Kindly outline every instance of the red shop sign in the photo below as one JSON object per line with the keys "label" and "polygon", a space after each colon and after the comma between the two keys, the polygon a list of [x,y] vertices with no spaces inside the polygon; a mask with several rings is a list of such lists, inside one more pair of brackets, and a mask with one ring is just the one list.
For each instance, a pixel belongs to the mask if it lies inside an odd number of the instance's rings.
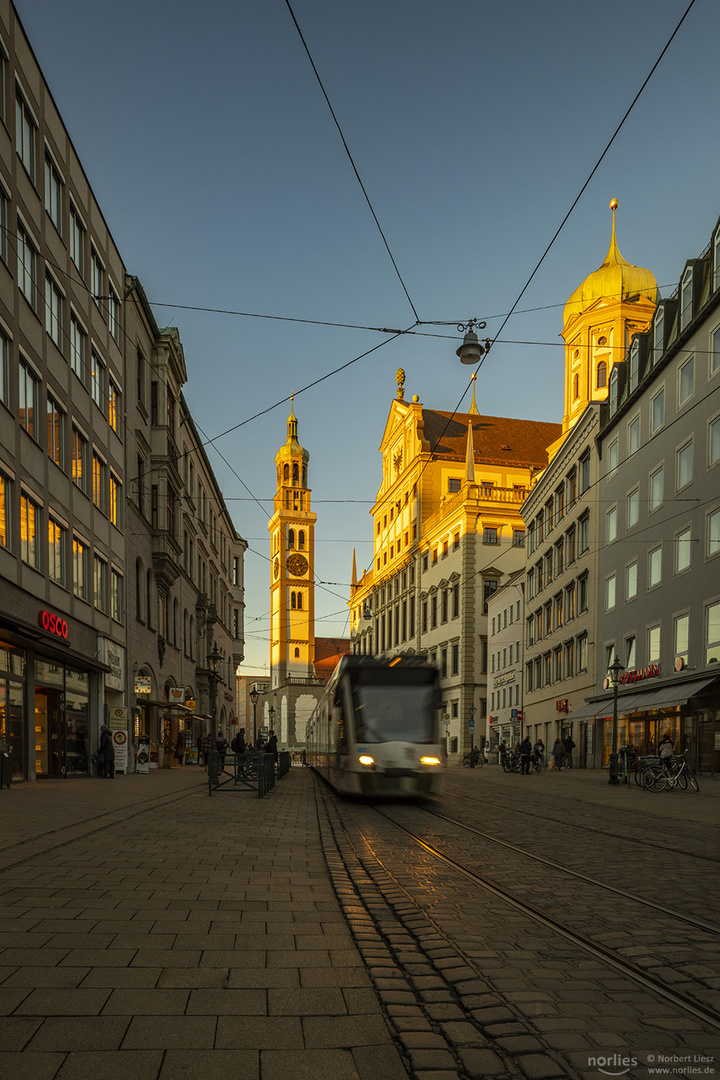
{"label": "red shop sign", "polygon": [[59,637],[66,641],[68,637],[68,625],[66,620],[61,617],[46,610],[39,611],[39,624],[44,631]]}

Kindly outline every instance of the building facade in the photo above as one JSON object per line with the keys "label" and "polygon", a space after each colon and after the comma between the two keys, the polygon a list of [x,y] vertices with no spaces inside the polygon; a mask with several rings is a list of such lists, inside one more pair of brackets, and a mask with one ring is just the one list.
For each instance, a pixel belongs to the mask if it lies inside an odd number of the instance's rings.
{"label": "building facade", "polygon": [[[0,8],[0,747],[11,751],[15,780],[88,775],[101,724],[112,718],[136,736],[146,733],[161,745],[180,730],[179,719],[197,716],[209,724],[209,686],[213,686],[220,721],[230,723],[234,715],[234,667],[242,657],[242,541],[235,532],[180,390],[187,376],[177,331],[157,329],[137,279],[129,277],[13,6],[5,0]],[[208,656],[216,640],[223,660],[208,683]],[[189,473],[191,459],[205,497],[197,510]],[[186,533],[197,536],[191,571],[183,544]],[[155,700],[155,711],[139,703]]]}
{"label": "building facade", "polygon": [[598,565],[599,589],[598,663],[594,696],[585,710],[596,717],[605,762],[613,745],[613,690],[606,685],[609,665],[616,657],[624,667],[618,694],[617,744],[631,743],[651,752],[666,731],[671,731],[676,746],[689,749],[692,766],[706,772],[720,770],[720,712],[720,433],[720,220],[703,254],[685,263],[676,292],[658,304],[650,330],[633,338],[626,357],[611,376],[609,398],[602,411],[598,443],[601,456],[600,503],[603,509]]}
{"label": "building facade", "polygon": [[416,400],[404,401],[404,373],[400,370],[398,396],[392,403],[380,449],[383,465],[382,482],[373,510],[373,564],[351,583],[351,639],[354,652],[390,657],[401,653],[423,655],[439,669],[450,755],[463,754],[472,742],[481,746],[487,737],[487,603],[497,588],[524,564],[524,524],[519,513],[535,470],[546,467],[546,446],[559,436],[559,425],[479,415],[474,399],[469,413],[461,414],[428,409]]}
{"label": "building facade", "polygon": [[491,750],[495,750],[502,741],[512,747],[521,741],[524,733],[524,695],[523,691],[525,614],[524,595],[525,572],[523,568],[517,572],[488,599],[488,737]]}

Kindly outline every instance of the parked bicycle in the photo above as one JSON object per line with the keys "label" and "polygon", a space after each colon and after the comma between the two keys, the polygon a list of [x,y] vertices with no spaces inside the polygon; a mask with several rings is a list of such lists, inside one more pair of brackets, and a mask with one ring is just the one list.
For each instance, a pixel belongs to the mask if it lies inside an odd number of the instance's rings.
{"label": "parked bicycle", "polygon": [[464,768],[471,768],[478,767],[482,768],[484,764],[484,760],[483,756],[480,752],[479,748],[475,747],[472,751],[464,755],[462,763]]}
{"label": "parked bicycle", "polygon": [[699,784],[688,764],[686,758],[688,751],[686,750],[668,763],[662,763],[658,766],[652,767],[645,770],[644,779],[644,789],[655,793],[677,787],[684,791],[689,787],[697,793],[699,790]]}

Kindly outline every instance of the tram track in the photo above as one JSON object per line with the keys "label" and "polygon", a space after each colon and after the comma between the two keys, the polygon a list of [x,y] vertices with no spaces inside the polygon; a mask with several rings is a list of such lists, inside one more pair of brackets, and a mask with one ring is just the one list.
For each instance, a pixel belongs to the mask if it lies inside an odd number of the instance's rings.
{"label": "tram track", "polygon": [[[489,1012],[507,1012],[517,1031],[522,1027],[527,1037],[543,1043],[545,1027],[501,988],[508,983],[497,960],[498,926],[503,934],[507,923],[528,928],[521,940],[511,935],[503,949],[512,949],[514,939],[521,954],[526,939],[537,943],[537,959],[528,963],[539,975],[541,988],[553,971],[542,972],[543,964],[561,950],[568,963],[568,986],[563,1001],[572,1003],[572,982],[584,968],[593,969],[593,978],[601,984],[597,998],[616,1002],[620,1014],[623,1002],[639,998],[648,1004],[637,1007],[636,1031],[632,1036],[635,1045],[651,1044],[658,1036],[651,1019],[665,1008],[707,1040],[708,1047],[720,1046],[720,1014],[711,988],[686,974],[676,976],[683,985],[672,985],[673,973],[643,968],[643,956],[628,957],[615,947],[606,931],[604,941],[596,938],[582,926],[571,926],[534,896],[530,900],[472,867],[470,859],[447,849],[414,820],[404,823],[396,818],[417,809],[414,804],[401,804],[399,813],[369,804],[345,805],[327,792],[323,799],[338,835],[341,859],[357,863],[357,871],[347,866],[348,875],[359,874],[358,893],[367,892],[371,881],[376,904],[381,898],[390,905],[403,929],[412,934],[420,948],[425,949],[424,932],[438,945],[439,941],[467,967],[466,983],[449,982],[447,994],[454,993],[468,1020],[478,1021],[478,1000],[489,1006],[494,995],[495,1006]],[[712,943],[715,950],[720,927],[610,885],[604,895],[621,900],[624,909],[638,904],[657,913],[657,955],[666,952],[684,953],[684,962],[698,964]],[[510,860],[530,858],[541,873],[567,872],[565,867],[505,841],[500,844]],[[480,914],[468,940],[457,929],[463,918],[446,910],[456,904],[460,911],[490,912],[494,923]],[[603,886],[603,882],[573,871],[567,877],[585,895]],[[693,936],[676,937],[671,946],[662,946],[665,921],[679,922]],[[554,1051],[552,1042],[542,1047],[550,1060],[562,1066],[562,1075],[576,1075],[565,1056]],[[463,829],[465,851],[474,831],[479,842],[497,841],[487,833]],[[501,1057],[504,1041],[497,1033],[498,1025],[483,1030],[480,1024],[483,1040],[499,1038],[498,1053]],[[430,812],[454,830],[463,825],[451,816]],[[412,984],[401,957],[395,957],[400,973]],[[467,883],[489,899],[473,901],[476,892],[467,893]],[[346,914],[351,927],[358,910],[351,905]],[[617,914],[618,927],[628,915],[626,909]],[[434,964],[432,950],[426,950],[428,968]],[[483,938],[496,949],[479,949]],[[424,853],[417,861],[408,845]],[[373,979],[372,957],[364,956]],[[417,994],[419,1007],[426,1008],[421,992]],[[428,903],[428,898],[441,897],[439,904]],[[586,908],[597,902],[584,900]],[[442,968],[433,974],[443,978]],[[604,979],[594,971],[606,971]],[[570,1003],[570,1025],[574,1015]]]}

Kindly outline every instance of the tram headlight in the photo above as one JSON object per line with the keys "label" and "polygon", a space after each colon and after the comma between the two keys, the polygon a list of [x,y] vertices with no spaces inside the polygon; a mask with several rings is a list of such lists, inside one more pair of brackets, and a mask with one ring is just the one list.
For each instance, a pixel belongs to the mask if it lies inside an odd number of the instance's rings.
{"label": "tram headlight", "polygon": [[438,766],[442,764],[439,758],[434,756],[423,756],[420,760],[420,764],[428,766]]}
{"label": "tram headlight", "polygon": [[364,766],[369,767],[374,765],[374,760],[372,756],[366,755],[360,755],[358,760],[360,764]]}

